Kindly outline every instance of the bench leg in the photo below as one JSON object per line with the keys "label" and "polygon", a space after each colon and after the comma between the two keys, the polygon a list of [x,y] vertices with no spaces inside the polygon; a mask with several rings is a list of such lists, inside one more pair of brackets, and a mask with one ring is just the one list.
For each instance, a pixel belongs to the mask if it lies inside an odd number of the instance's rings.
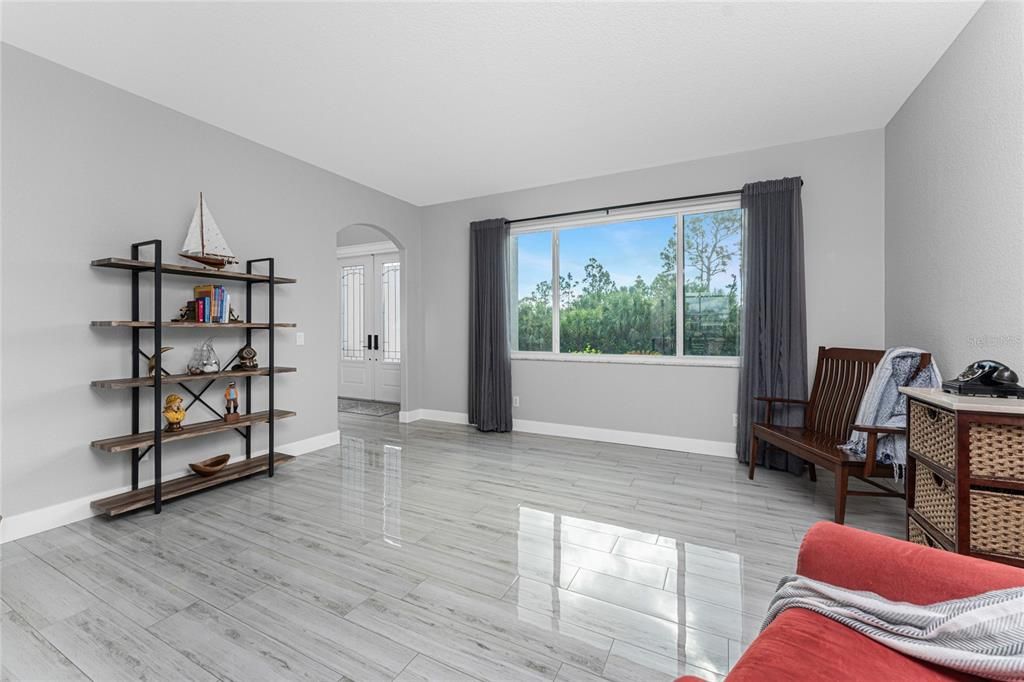
{"label": "bench leg", "polygon": [[758,439],[752,435],[751,438],[751,444],[750,457],[748,471],[748,479],[753,481],[754,477],[755,469],[757,463],[758,449]]}
{"label": "bench leg", "polygon": [[835,494],[835,512],[834,519],[835,523],[842,525],[845,519],[845,510],[848,486],[848,468],[840,466],[836,469],[835,482],[836,487]]}
{"label": "bench leg", "polygon": [[814,463],[808,463],[808,469],[809,477],[810,481],[815,482],[817,481],[816,468]]}

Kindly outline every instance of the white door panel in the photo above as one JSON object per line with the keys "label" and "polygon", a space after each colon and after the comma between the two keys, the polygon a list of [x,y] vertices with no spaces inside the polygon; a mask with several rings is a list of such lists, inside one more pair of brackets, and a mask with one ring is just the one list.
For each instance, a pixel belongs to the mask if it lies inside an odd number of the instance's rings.
{"label": "white door panel", "polygon": [[339,371],[339,397],[369,399],[373,398],[371,352],[366,345],[373,319],[371,314],[372,301],[367,298],[372,296],[373,268],[373,257],[358,257],[339,261],[340,318]]}
{"label": "white door panel", "polygon": [[374,256],[376,306],[375,310],[378,320],[379,346],[376,338],[374,345],[377,358],[374,364],[374,388],[375,400],[400,403],[401,375],[400,310],[400,284],[401,270],[396,253],[382,256]]}
{"label": "white door panel", "polygon": [[400,296],[401,268],[397,253],[339,259],[340,320],[341,326],[339,353],[339,396],[343,397],[400,403],[401,381],[401,309]]}

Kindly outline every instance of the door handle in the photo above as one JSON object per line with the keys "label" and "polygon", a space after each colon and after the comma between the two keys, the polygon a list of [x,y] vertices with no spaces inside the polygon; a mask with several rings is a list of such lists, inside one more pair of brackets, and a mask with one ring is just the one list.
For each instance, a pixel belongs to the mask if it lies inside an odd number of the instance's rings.
{"label": "door handle", "polygon": [[372,349],[372,335],[368,334],[367,337],[367,342],[366,349]]}
{"label": "door handle", "polygon": [[373,334],[373,350],[379,350],[379,336],[375,334],[374,336]]}

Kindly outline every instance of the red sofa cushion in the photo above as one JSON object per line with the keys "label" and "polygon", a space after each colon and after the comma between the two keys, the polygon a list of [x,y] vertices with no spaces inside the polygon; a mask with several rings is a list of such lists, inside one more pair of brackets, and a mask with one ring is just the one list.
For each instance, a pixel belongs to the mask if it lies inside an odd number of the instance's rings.
{"label": "red sofa cushion", "polygon": [[903,655],[837,622],[804,609],[794,608],[783,612],[751,645],[728,677],[729,682],[764,682],[774,680],[829,680],[834,681],[861,680],[877,682],[885,680],[913,680],[922,682],[975,679],[949,670],[931,666]]}

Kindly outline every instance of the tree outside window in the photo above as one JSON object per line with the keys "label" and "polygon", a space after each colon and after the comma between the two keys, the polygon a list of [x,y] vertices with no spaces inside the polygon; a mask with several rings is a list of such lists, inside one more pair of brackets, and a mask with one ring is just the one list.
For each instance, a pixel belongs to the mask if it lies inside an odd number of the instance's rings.
{"label": "tree outside window", "polygon": [[[741,303],[741,211],[737,208],[696,213],[681,213],[608,224],[558,229],[559,309],[553,312],[552,231],[515,235],[513,246],[518,303],[513,312],[517,351],[552,351],[554,314],[558,315],[558,353],[674,356],[677,352],[678,311],[677,300],[678,258],[683,261],[682,354],[700,356],[738,356]],[[678,243],[677,235],[682,234],[682,249]]]}

